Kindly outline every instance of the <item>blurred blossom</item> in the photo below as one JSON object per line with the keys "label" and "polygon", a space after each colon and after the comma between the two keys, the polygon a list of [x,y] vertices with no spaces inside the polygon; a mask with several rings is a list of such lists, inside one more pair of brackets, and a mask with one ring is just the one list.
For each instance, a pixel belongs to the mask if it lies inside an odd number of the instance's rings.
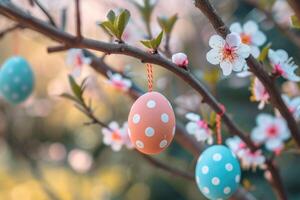
{"label": "blurred blossom", "polygon": [[251,139],[257,144],[265,144],[265,145],[267,149],[276,153],[280,153],[281,151],[284,147],[284,141],[290,138],[290,132],[284,119],[280,117],[273,117],[272,115],[263,113],[257,116],[256,121],[257,126],[252,130],[251,135]]}
{"label": "blurred blossom", "polygon": [[112,150],[115,151],[120,151],[123,145],[125,145],[128,149],[132,149],[133,147],[128,134],[128,126],[126,122],[124,123],[122,127],[119,127],[119,125],[117,122],[113,121],[108,125],[108,128],[103,128],[102,131],[104,138],[103,136],[103,141],[105,145],[111,146]]}
{"label": "blurred blossom", "polygon": [[256,152],[251,152],[251,151],[247,146],[238,136],[233,136],[235,137],[228,138],[226,141],[226,145],[232,150],[234,154],[236,154],[241,161],[241,164],[242,168],[247,169],[253,168],[251,169],[254,170],[258,167],[262,169],[266,168],[265,167],[265,158],[262,154],[262,151],[260,150],[254,151]]}
{"label": "blurred blossom", "polygon": [[289,110],[293,115],[296,120],[299,120],[300,116],[300,98],[299,96],[294,98],[289,98],[289,96],[288,96],[284,94],[283,93],[282,97]]}
{"label": "blurred blossom", "polygon": [[252,81],[251,87],[250,87],[252,95],[250,98],[251,101],[254,101],[259,102],[258,108],[261,109],[263,109],[266,103],[268,103],[270,97],[267,91],[261,82],[255,77]]}
{"label": "blurred blossom", "polygon": [[30,97],[23,105],[26,109],[26,111],[29,116],[40,117],[45,117],[49,115],[52,110],[53,106],[53,104],[50,100],[46,98],[42,98]]}
{"label": "blurred blossom", "polygon": [[60,143],[52,143],[54,144],[50,144],[48,150],[48,155],[50,159],[50,160],[58,162],[64,160],[66,157],[66,150],[64,145]]}
{"label": "blurred blossom", "polygon": [[275,51],[271,49],[270,49],[268,53],[268,56],[272,65],[273,69],[273,73],[275,73],[275,74],[283,77],[288,80],[292,81],[296,81],[296,82],[300,81],[300,77],[295,74],[295,71],[298,67],[294,62],[292,57],[289,57],[287,52],[285,50],[281,49]]}
{"label": "blurred blossom", "polygon": [[283,93],[285,93],[290,96],[296,96],[300,95],[300,91],[298,86],[297,83],[291,81],[287,81],[283,83],[282,86]]}
{"label": "blurred blossom", "polygon": [[156,85],[159,90],[165,90],[167,87],[170,80],[169,77],[165,76],[161,76],[163,77],[159,77],[156,82]]}
{"label": "blurred blossom", "polygon": [[187,112],[186,117],[189,121],[186,125],[186,129],[189,134],[194,135],[197,140],[197,141],[206,142],[209,144],[212,144],[213,142],[212,132],[208,125],[206,121],[200,119],[202,118],[198,115],[194,113],[188,113]]}
{"label": "blurred blossom", "polygon": [[86,151],[79,149],[73,149],[73,150],[69,152],[68,157],[68,162],[71,167],[76,171],[80,173],[84,173],[90,170],[93,163],[93,159],[91,155]]}
{"label": "blurred blossom", "polygon": [[250,46],[251,50],[251,54],[256,58],[259,56],[260,52],[260,51],[259,47],[263,45],[266,41],[267,38],[266,37],[264,33],[260,31],[256,22],[252,21],[247,21],[243,26],[239,23],[237,22],[233,23],[230,27],[230,31],[233,32],[234,32],[240,35],[242,43]]}
{"label": "blurred blossom", "polygon": [[291,13],[293,13],[293,12],[292,8],[291,8],[286,0],[277,0],[274,4],[272,8],[273,14],[274,12],[274,17],[277,22],[281,24],[284,24],[288,26],[290,25],[290,21]]}
{"label": "blurred blossom", "polygon": [[189,93],[191,94],[187,94],[181,95],[175,98],[175,104],[177,105],[176,109],[175,109],[177,113],[183,115],[187,113],[188,112],[194,111],[200,108],[201,100],[198,95],[194,93]]}
{"label": "blurred blossom", "polygon": [[131,88],[132,84],[131,80],[123,77],[121,74],[117,73],[112,74],[112,73],[110,70],[107,74],[109,78],[109,80],[107,82],[116,89],[122,91],[126,92],[127,91]]}
{"label": "blurred blossom", "polygon": [[66,62],[68,66],[72,67],[72,69],[71,74],[75,77],[79,77],[81,74],[82,69],[84,65],[88,65],[92,62],[91,58],[85,56],[82,49],[70,49],[69,51],[68,49],[67,55]]}
{"label": "blurred blossom", "polygon": [[183,68],[187,67],[188,63],[188,59],[186,54],[180,52],[180,53],[173,54],[172,57],[172,62],[176,64],[176,65],[180,67],[185,67]]}
{"label": "blurred blossom", "polygon": [[220,66],[224,75],[226,76],[230,75],[233,71],[239,72],[243,69],[246,64],[246,58],[249,57],[250,53],[250,47],[247,45],[242,43],[239,35],[235,33],[231,33],[227,35],[225,41],[221,36],[217,35],[213,35],[209,40],[209,45],[212,49],[207,53],[206,57],[208,62],[214,65],[219,65],[220,63]]}

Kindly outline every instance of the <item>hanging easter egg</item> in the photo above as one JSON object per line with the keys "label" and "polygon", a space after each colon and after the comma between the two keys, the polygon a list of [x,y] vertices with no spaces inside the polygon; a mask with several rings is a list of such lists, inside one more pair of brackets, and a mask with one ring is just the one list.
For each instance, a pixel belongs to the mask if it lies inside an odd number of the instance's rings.
{"label": "hanging easter egg", "polygon": [[134,103],[130,111],[128,119],[128,124],[129,126],[128,131],[131,141],[140,152],[147,154],[157,154],[163,151],[171,142],[174,136],[175,132],[175,116],[171,105],[167,99],[161,94],[157,92],[148,92],[137,99]]}
{"label": "hanging easter egg", "polygon": [[196,181],[199,188],[203,195],[212,200],[224,199],[228,199],[237,189],[239,185],[241,174],[240,166],[238,161],[232,151],[226,147],[222,145],[214,145],[205,150],[200,156],[197,163],[196,168]]}
{"label": "hanging easter egg", "polygon": [[15,56],[6,60],[2,66],[0,70],[0,90],[1,94],[4,98],[4,99],[13,104],[17,104],[22,102],[27,99],[32,92],[33,91],[34,83],[34,77],[33,73],[29,64],[24,58],[16,56]]}

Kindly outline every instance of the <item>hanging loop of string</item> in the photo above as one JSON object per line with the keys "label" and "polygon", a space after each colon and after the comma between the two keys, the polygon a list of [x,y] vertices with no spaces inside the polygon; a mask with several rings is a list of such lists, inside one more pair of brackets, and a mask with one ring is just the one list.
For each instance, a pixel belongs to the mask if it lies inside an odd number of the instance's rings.
{"label": "hanging loop of string", "polygon": [[222,144],[222,138],[221,127],[222,123],[221,119],[222,121],[222,116],[223,116],[225,112],[225,108],[224,105],[221,104],[220,106],[221,108],[221,112],[219,113],[217,113],[216,118],[216,128],[217,140],[217,144],[220,144],[218,145]]}
{"label": "hanging loop of string", "polygon": [[147,68],[147,72],[148,86],[148,92],[152,92],[153,88],[153,69],[152,64],[148,63],[146,64]]}

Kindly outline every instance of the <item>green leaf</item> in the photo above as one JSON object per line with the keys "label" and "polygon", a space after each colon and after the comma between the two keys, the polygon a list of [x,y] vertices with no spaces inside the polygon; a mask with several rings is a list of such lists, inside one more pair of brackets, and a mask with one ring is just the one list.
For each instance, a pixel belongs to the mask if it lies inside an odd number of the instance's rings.
{"label": "green leaf", "polygon": [[110,10],[106,17],[107,17],[107,18],[110,22],[114,23],[116,16],[114,11],[112,10]]}
{"label": "green leaf", "polygon": [[156,37],[154,41],[155,41],[154,46],[155,44],[155,48],[158,48],[161,43],[163,35],[163,31],[161,31],[159,35]]}
{"label": "green leaf", "polygon": [[60,97],[68,99],[77,103],[80,103],[80,101],[75,97],[67,93],[64,93],[60,95]]}
{"label": "green leaf", "polygon": [[116,31],[113,24],[109,21],[105,21],[101,23],[100,24],[100,25],[106,32],[112,36],[115,36],[116,35]]}
{"label": "green leaf", "polygon": [[134,0],[133,3],[136,6],[140,13],[145,23],[150,23],[151,16],[154,9],[156,5],[156,3],[152,4],[151,5],[151,0],[144,0],[143,5],[140,4],[135,2]]}
{"label": "green leaf", "polygon": [[291,23],[294,28],[300,29],[300,21],[296,15],[292,15],[294,16],[291,16]]}
{"label": "green leaf", "polygon": [[150,40],[144,40],[140,41],[142,44],[148,48],[152,49],[153,50],[157,50],[157,49],[161,43],[163,35],[163,31],[161,31],[159,35],[155,38]]}
{"label": "green leaf", "polygon": [[269,49],[270,49],[272,44],[270,43],[268,43],[262,50],[258,58],[258,59],[260,62],[264,62],[268,55]]}
{"label": "green leaf", "polygon": [[150,49],[154,49],[150,40],[144,40],[140,41],[143,45]]}
{"label": "green leaf", "polygon": [[69,76],[69,81],[73,94],[74,92],[75,97],[79,98],[77,99],[81,101],[82,101],[82,92],[81,88],[76,82],[74,78],[70,75]]}
{"label": "green leaf", "polygon": [[117,34],[116,35],[119,40],[121,40],[121,38],[127,24],[128,24],[130,16],[130,12],[129,11],[125,9],[125,11],[124,9],[116,19],[114,23],[115,30],[117,30]]}
{"label": "green leaf", "polygon": [[177,14],[174,15],[169,18],[163,17],[158,17],[157,19],[160,26],[166,34],[170,34],[178,18]]}

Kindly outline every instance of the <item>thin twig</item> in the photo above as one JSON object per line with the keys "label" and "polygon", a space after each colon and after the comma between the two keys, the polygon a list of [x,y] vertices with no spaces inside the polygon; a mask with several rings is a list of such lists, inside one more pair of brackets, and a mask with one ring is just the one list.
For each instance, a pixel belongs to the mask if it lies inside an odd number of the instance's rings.
{"label": "thin twig", "polygon": [[57,26],[53,18],[50,14],[39,1],[40,0],[32,0],[29,2],[35,3],[46,16],[47,17],[49,22],[52,26],[57,27]]}
{"label": "thin twig", "polygon": [[75,14],[76,16],[75,15],[76,19],[76,31],[77,39],[80,40],[81,40],[82,36],[81,31],[81,19],[80,6],[80,2],[79,0],[75,0],[75,4],[76,10]]}
{"label": "thin twig", "polygon": [[15,24],[17,25],[14,25],[1,31],[0,34],[0,38],[4,37],[5,35],[9,33],[19,29],[23,29],[25,27],[19,24]]}

